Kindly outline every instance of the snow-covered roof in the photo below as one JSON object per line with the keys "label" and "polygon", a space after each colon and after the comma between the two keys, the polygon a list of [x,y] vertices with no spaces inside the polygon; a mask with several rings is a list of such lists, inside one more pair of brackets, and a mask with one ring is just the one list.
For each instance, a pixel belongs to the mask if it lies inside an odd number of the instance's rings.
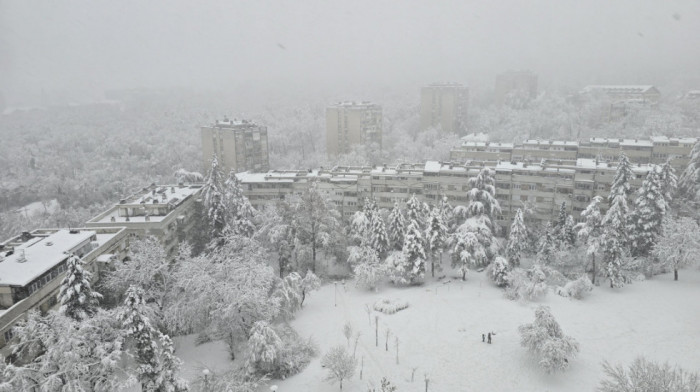
{"label": "snow-covered roof", "polygon": [[525,141],[523,144],[526,145],[544,145],[567,146],[578,146],[579,143],[576,141],[561,141],[553,140],[555,141],[549,140],[538,140],[530,139]]}
{"label": "snow-covered roof", "polygon": [[213,126],[216,127],[225,128],[248,127],[257,127],[258,125],[252,121],[243,119],[232,119],[224,118],[224,120],[217,120]]}
{"label": "snow-covered roof", "polygon": [[460,138],[461,142],[488,142],[489,140],[489,135],[482,132],[478,133],[471,133],[467,135]]}
{"label": "snow-covered roof", "polygon": [[590,138],[588,143],[601,145],[606,144],[611,144],[623,146],[633,146],[652,147],[653,145],[652,140],[632,139],[605,138]]}
{"label": "snow-covered roof", "polygon": [[363,101],[359,102],[353,101],[342,101],[328,106],[331,108],[357,109],[380,109],[381,107],[377,104],[375,104],[370,101]]}
{"label": "snow-covered roof", "polygon": [[474,141],[462,141],[461,144],[462,147],[478,147],[500,149],[513,149],[515,144],[511,143],[489,142]]}
{"label": "snow-covered roof", "polygon": [[119,204],[146,204],[165,205],[169,204],[174,205],[178,205],[187,197],[198,192],[202,186],[198,184],[196,185],[186,185],[163,185],[157,186],[153,185],[150,187],[144,188],[140,191],[122,200]]}
{"label": "snow-covered roof", "polygon": [[524,171],[529,171],[536,172],[540,171],[544,172],[563,173],[567,173],[572,174],[576,172],[574,168],[559,167],[561,166],[552,167],[545,165],[543,166],[539,164],[528,164],[521,162],[499,162],[496,166],[496,171],[511,171],[515,170]]}
{"label": "snow-covered roof", "polygon": [[67,229],[62,229],[44,237],[34,237],[14,247],[14,253],[0,262],[0,286],[25,286],[67,258],[69,253],[90,242],[96,232],[89,230],[76,230],[72,232]]}
{"label": "snow-covered roof", "polygon": [[620,94],[627,94],[636,93],[640,94],[648,92],[652,90],[656,90],[653,85],[590,85],[583,88],[583,92],[603,91],[607,93]]}
{"label": "snow-covered roof", "polygon": [[426,172],[436,173],[439,172],[442,166],[441,162],[435,161],[426,161],[424,169],[425,173]]}

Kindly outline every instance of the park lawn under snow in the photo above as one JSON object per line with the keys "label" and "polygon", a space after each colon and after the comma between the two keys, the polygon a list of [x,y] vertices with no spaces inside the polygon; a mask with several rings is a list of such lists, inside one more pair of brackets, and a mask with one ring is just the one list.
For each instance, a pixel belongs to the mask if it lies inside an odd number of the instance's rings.
{"label": "park lawn under snow", "polygon": [[[328,284],[310,296],[292,324],[302,337],[312,336],[322,351],[302,373],[281,381],[273,381],[281,391],[303,391],[316,392],[335,391],[340,388],[325,381],[326,370],[321,367],[320,358],[333,345],[347,345],[341,329],[348,320],[362,334],[357,351],[358,362],[364,355],[364,378],[359,380],[359,367],[353,379],[344,382],[344,391],[365,391],[385,376],[402,391],[424,391],[424,373],[430,377],[430,391],[592,391],[603,377],[601,361],[628,364],[637,356],[642,355],[651,360],[667,361],[693,371],[700,370],[700,271],[694,268],[681,271],[680,281],[674,282],[671,273],[613,290],[601,285],[583,300],[563,298],[552,293],[539,302],[516,302],[505,299],[502,290],[492,285],[484,273],[471,273],[465,283],[454,278],[449,285],[433,280],[422,286],[398,288],[387,285],[375,293],[356,289],[352,282],[338,283],[337,308],[334,304],[334,284]],[[566,334],[578,339],[580,351],[567,372],[548,375],[538,367],[537,363],[519,343],[518,325],[534,321],[534,308],[541,304],[548,305]],[[411,306],[393,315],[371,312],[379,316],[379,347],[375,347],[374,325],[370,327],[365,307],[383,298],[407,300]],[[198,347],[187,345],[178,347],[178,353],[185,362],[185,374],[189,379],[203,365],[221,368],[221,361],[226,361],[225,350],[213,357],[208,349],[202,353],[212,364],[190,353]],[[496,332],[491,345],[481,342],[481,333]],[[389,352],[384,351],[385,329],[390,328]],[[399,339],[399,356],[400,364],[396,364],[394,339],[397,335]],[[416,368],[415,381],[411,383],[412,368]]]}

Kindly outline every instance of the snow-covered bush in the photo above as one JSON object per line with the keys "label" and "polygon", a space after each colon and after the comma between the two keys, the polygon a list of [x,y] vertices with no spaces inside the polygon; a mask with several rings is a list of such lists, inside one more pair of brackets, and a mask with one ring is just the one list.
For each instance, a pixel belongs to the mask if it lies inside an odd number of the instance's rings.
{"label": "snow-covered bush", "polygon": [[248,350],[246,361],[246,366],[251,373],[258,372],[264,374],[270,373],[275,370],[279,361],[279,353],[282,347],[282,341],[277,334],[266,321],[257,321],[251,329],[248,341]]}
{"label": "snow-covered bush", "polygon": [[277,369],[270,375],[276,378],[284,379],[290,376],[298,373],[308,365],[312,358],[318,354],[319,350],[317,345],[310,337],[305,340],[301,339],[297,332],[286,324],[275,326],[275,331],[282,341],[282,345],[278,355]]}
{"label": "snow-covered bush", "polygon": [[397,299],[393,300],[387,299],[382,300],[378,301],[374,304],[374,310],[381,312],[385,314],[393,314],[401,310],[406,309],[410,304],[406,301]]}
{"label": "snow-covered bush", "polygon": [[301,308],[302,298],[302,280],[299,274],[295,272],[292,272],[283,279],[278,279],[274,290],[273,295],[279,302],[280,306],[280,314],[283,319],[288,320],[292,319],[296,311]]}
{"label": "snow-covered bush", "polygon": [[500,256],[495,258],[493,262],[487,268],[487,274],[491,279],[497,286],[502,287],[506,286],[508,282],[507,282],[506,278],[511,269],[510,264],[506,258]]}
{"label": "snow-covered bush", "polygon": [[578,299],[582,299],[586,294],[593,290],[593,285],[588,276],[584,275],[577,279],[569,282],[565,286],[557,288],[557,294],[562,296],[567,297]]}
{"label": "snow-covered bush", "polygon": [[372,290],[376,290],[377,284],[388,274],[388,268],[386,263],[382,263],[378,259],[371,261],[361,262],[355,265],[353,268],[356,280],[356,286],[359,287]]}
{"label": "snow-covered bush", "polygon": [[514,300],[524,299],[529,300],[535,300],[543,297],[547,294],[548,288],[546,281],[547,277],[541,266],[537,264],[528,270],[517,268],[509,272],[505,278],[507,282],[507,288],[504,295],[509,299]]}
{"label": "snow-covered bush", "polygon": [[303,306],[304,301],[307,295],[308,295],[313,291],[319,290],[321,286],[321,281],[311,270],[307,270],[306,274],[301,282],[301,302],[300,306]]}
{"label": "snow-covered bush", "polygon": [[649,391],[682,392],[696,391],[700,390],[700,375],[697,373],[689,372],[677,367],[671,367],[668,363],[660,364],[639,357],[626,369],[619,365],[614,367],[607,362],[603,362],[603,369],[608,378],[601,381],[598,391],[603,392],[628,392]]}
{"label": "snow-covered bush", "polygon": [[573,358],[579,351],[579,346],[574,338],[564,335],[562,329],[551,313],[549,307],[545,306],[539,306],[535,312],[535,323],[520,325],[519,330],[521,337],[521,345],[537,356],[539,365],[549,373],[557,371],[563,371],[567,369],[569,365],[569,359]]}

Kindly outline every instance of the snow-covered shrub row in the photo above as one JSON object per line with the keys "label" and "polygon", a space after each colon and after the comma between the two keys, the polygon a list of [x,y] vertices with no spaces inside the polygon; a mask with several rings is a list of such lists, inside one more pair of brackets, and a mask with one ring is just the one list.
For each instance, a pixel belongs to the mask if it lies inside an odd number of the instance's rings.
{"label": "snow-covered shrub row", "polygon": [[394,300],[384,299],[379,301],[374,304],[374,310],[381,312],[385,314],[393,314],[401,310],[405,309],[410,305],[407,301],[396,299]]}
{"label": "snow-covered shrub row", "polygon": [[593,290],[593,285],[588,277],[584,275],[577,279],[569,282],[562,287],[557,287],[556,293],[564,297],[568,297],[577,299],[581,299],[588,293]]}

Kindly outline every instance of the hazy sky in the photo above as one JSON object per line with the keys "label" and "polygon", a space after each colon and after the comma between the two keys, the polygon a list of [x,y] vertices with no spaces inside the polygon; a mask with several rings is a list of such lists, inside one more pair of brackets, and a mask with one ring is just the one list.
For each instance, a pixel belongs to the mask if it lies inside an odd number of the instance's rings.
{"label": "hazy sky", "polygon": [[213,88],[265,83],[283,88],[340,90],[362,86],[420,85],[434,81],[458,81],[470,85],[492,86],[495,74],[508,69],[529,69],[538,73],[542,84],[615,83],[659,83],[670,75],[700,79],[700,1],[589,0],[465,1],[354,0],[350,1],[310,0],[275,1],[171,0],[0,0],[0,89],[9,97],[21,91],[60,90],[101,91],[105,88],[179,86]]}

